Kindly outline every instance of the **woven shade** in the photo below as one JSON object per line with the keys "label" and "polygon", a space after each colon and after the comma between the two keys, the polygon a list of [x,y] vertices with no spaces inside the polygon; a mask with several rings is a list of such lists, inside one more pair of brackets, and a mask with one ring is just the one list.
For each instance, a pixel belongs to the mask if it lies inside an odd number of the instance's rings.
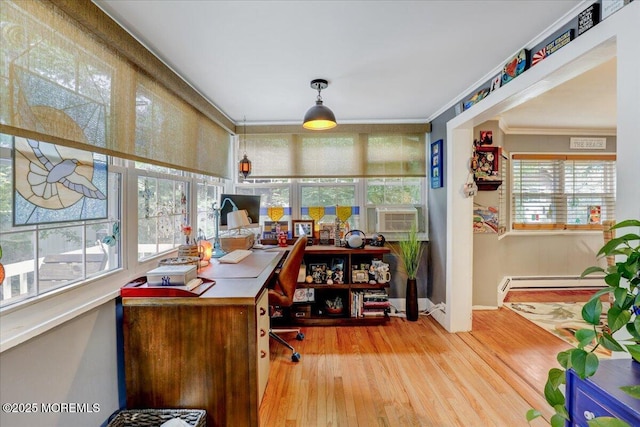
{"label": "woven shade", "polygon": [[415,134],[329,133],[325,131],[320,134],[251,134],[246,137],[246,151],[251,154],[253,163],[252,178],[347,177],[424,177],[426,173],[425,160],[425,134]]}
{"label": "woven shade", "polygon": [[[135,160],[229,179],[228,160],[231,144],[230,134],[187,101],[176,95],[177,89],[165,85],[153,77],[155,70],[143,70],[133,64],[114,49],[102,43],[82,26],[48,2],[30,1],[1,1],[0,10],[3,24],[0,43],[0,95],[0,132]],[[47,111],[46,126],[39,113],[44,107]],[[77,128],[82,129],[82,138],[77,137]],[[93,7],[90,3],[86,5],[88,12]]]}

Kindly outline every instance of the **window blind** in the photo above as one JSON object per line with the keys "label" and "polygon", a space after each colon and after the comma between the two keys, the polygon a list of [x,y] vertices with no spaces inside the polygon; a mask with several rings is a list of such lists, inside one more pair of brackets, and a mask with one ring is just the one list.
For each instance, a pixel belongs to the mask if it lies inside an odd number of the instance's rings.
{"label": "window blind", "polygon": [[600,229],[602,221],[615,219],[615,184],[616,180],[615,155],[558,155],[536,154],[514,154],[512,158],[512,216],[514,229],[580,229],[589,228]]}
{"label": "window blind", "polygon": [[426,173],[425,160],[425,134],[399,134],[338,133],[323,133],[319,134],[249,134],[244,138],[242,143],[253,164],[252,178],[258,179],[262,178],[339,177],[424,177]]}
{"label": "window blind", "polygon": [[74,147],[101,153],[214,176],[230,178],[227,161],[231,146],[230,134],[189,102],[176,94],[181,92],[178,87],[168,87],[156,78],[160,73],[158,69],[143,69],[114,48],[103,43],[87,26],[88,20],[102,18],[100,30],[116,27],[110,19],[89,2],[78,5],[72,2],[67,5],[87,15],[81,24],[48,1],[1,1],[0,18],[2,25],[0,48],[0,132]]}

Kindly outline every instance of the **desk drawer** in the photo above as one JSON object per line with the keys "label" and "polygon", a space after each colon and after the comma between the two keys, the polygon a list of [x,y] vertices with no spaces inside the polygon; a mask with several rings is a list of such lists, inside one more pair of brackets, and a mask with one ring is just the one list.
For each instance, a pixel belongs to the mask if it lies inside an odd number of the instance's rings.
{"label": "desk drawer", "polygon": [[268,292],[265,290],[260,297],[256,306],[257,332],[257,348],[258,380],[259,402],[261,402],[268,380],[270,364],[269,341],[269,334],[270,322],[268,306]]}

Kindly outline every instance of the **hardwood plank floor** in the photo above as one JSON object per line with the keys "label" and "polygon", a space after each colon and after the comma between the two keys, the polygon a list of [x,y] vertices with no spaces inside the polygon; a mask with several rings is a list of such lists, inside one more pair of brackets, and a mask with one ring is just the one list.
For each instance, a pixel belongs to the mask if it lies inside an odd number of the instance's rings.
{"label": "hardwood plank floor", "polygon": [[[260,422],[263,427],[368,426],[528,426],[524,414],[532,407],[539,408],[548,419],[551,413],[544,400],[542,392],[548,369],[557,365],[555,354],[569,345],[555,337],[505,307],[498,310],[473,311],[473,332],[449,334],[432,318],[422,315],[416,323],[393,317],[385,326],[303,327],[306,338],[303,342],[296,341],[293,333],[287,338],[303,356],[299,363],[291,363],[289,350],[271,340],[271,370],[268,384],[260,410]],[[511,293],[509,299],[535,301],[535,295]],[[590,294],[585,293],[566,297],[570,300],[587,300]],[[549,426],[543,419],[533,421],[532,426]]]}

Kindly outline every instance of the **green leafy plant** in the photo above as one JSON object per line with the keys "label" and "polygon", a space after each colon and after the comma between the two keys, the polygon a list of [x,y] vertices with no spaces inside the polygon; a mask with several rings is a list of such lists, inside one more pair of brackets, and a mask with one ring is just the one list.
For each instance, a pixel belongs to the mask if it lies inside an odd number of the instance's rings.
{"label": "green leafy plant", "polygon": [[[569,417],[565,404],[565,396],[560,387],[566,383],[566,371],[572,368],[581,379],[594,375],[599,365],[599,360],[594,352],[599,345],[616,352],[627,352],[635,360],[640,362],[640,235],[633,233],[626,233],[607,242],[598,252],[597,257],[616,256],[616,263],[605,269],[598,266],[588,267],[580,277],[595,273],[605,273],[604,280],[607,287],[595,293],[584,306],[582,310],[582,317],[592,328],[577,330],[576,337],[579,341],[578,347],[558,353],[557,358],[561,368],[550,368],[544,391],[545,398],[555,411],[550,421],[552,427],[564,426]],[[608,417],[599,417],[588,421],[589,426],[614,427],[629,426],[623,421]],[[603,308],[601,298],[608,294],[612,303],[606,314],[606,323],[600,328]],[[633,227],[640,227],[640,220],[626,220],[612,226],[611,230]],[[623,390],[632,396],[640,398],[640,386],[623,387]],[[540,412],[532,409],[527,412],[527,420],[530,421],[540,416]],[[623,338],[616,337],[626,332],[627,337]]]}
{"label": "green leafy plant", "polygon": [[422,243],[418,238],[418,234],[414,225],[407,235],[407,239],[399,240],[397,248],[392,247],[393,252],[402,260],[408,279],[416,279],[421,257],[422,257],[423,248]]}

